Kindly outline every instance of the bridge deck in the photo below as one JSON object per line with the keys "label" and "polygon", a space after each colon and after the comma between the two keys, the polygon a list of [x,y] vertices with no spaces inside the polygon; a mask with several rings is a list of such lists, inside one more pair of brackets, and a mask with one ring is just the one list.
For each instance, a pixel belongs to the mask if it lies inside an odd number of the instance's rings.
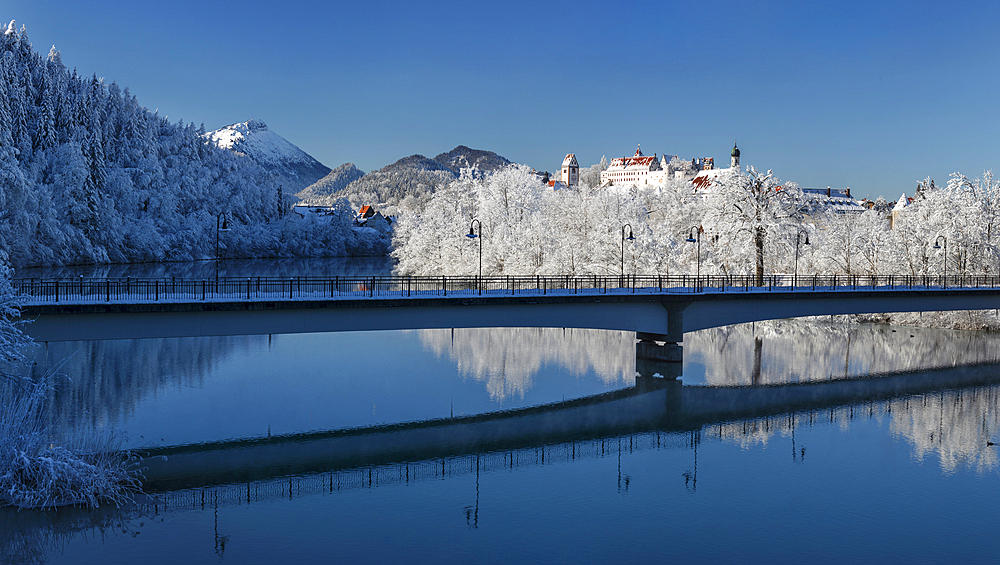
{"label": "bridge deck", "polygon": [[632,331],[669,336],[669,341],[681,341],[683,332],[754,321],[809,316],[895,312],[993,309],[1000,308],[1000,288],[876,287],[823,287],[724,289],[703,287],[696,292],[673,288],[524,290],[511,294],[487,293],[481,296],[469,290],[460,295],[429,292],[412,293],[409,297],[378,295],[366,297],[342,296],[333,297],[297,296],[290,298],[243,298],[222,295],[192,300],[169,299],[147,300],[28,302],[22,309],[22,318],[34,320],[25,330],[38,341],[226,335],[447,328],[512,327],[567,327]]}

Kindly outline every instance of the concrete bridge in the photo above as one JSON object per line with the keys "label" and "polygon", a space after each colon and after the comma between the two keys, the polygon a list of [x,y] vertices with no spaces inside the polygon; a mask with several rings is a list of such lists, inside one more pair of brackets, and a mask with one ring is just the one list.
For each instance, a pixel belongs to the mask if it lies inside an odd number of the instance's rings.
{"label": "concrete bridge", "polygon": [[682,366],[681,344],[685,332],[746,322],[809,316],[871,313],[1000,309],[1000,290],[996,277],[933,280],[928,277],[871,278],[865,286],[856,278],[811,278],[811,285],[792,286],[773,284],[763,287],[734,284],[732,277],[691,277],[599,278],[539,277],[484,279],[423,279],[370,277],[362,279],[264,281],[249,279],[211,284],[207,281],[128,281],[124,292],[109,281],[64,282],[61,297],[56,286],[20,286],[34,292],[22,310],[22,318],[33,320],[25,331],[39,342],[83,340],[450,328],[521,327],[582,328],[637,332],[636,368],[639,375],[679,376]]}
{"label": "concrete bridge", "polygon": [[108,302],[77,300],[50,302],[29,299],[22,309],[22,318],[33,321],[25,330],[38,341],[68,341],[84,339],[120,339],[133,338],[450,328],[507,327],[564,327],[633,331],[666,337],[659,341],[680,342],[685,332],[746,322],[820,315],[990,309],[1000,308],[1000,288],[946,288],[934,287],[779,289],[701,289],[697,292],[649,287],[592,292],[523,291],[514,295],[432,295],[319,298],[312,296],[283,299],[218,297],[202,300],[120,300]]}
{"label": "concrete bridge", "polygon": [[861,378],[755,387],[717,387],[683,386],[676,380],[638,378],[635,387],[581,399],[517,410],[420,422],[158,448],[143,453],[147,492],[160,492],[225,484],[242,484],[287,476],[442,459],[482,453],[520,450],[655,431],[672,432],[696,431],[711,424],[811,411],[948,390],[1000,384],[1000,364],[980,364]]}

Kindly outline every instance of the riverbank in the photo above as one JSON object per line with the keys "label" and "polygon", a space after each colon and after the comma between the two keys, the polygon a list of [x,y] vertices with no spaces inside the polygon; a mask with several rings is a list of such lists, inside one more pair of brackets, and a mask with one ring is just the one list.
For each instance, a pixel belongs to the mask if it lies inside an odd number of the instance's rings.
{"label": "riverbank", "polygon": [[913,327],[995,332],[1000,331],[1000,316],[996,309],[983,310],[914,312],[908,312],[873,314],[862,314],[847,316],[851,321],[857,323],[874,323]]}

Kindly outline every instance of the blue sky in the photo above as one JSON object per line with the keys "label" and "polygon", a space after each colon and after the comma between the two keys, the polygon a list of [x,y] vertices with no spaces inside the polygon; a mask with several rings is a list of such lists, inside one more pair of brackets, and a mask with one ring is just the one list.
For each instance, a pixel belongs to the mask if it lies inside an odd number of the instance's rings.
{"label": "blue sky", "polygon": [[539,169],[556,170],[565,154],[573,151],[584,166],[632,152],[641,142],[644,152],[713,158],[725,165],[734,141],[739,141],[743,164],[773,170],[779,178],[810,187],[851,187],[854,195],[895,199],[928,175],[943,184],[955,170],[976,177],[995,166],[1000,95],[998,70],[1000,2],[969,2],[951,9],[942,2],[823,2],[731,1],[607,3],[587,2],[286,2],[187,0],[165,2],[0,0],[0,18],[25,26],[35,49],[44,54],[55,43],[67,65],[128,87],[149,109],[212,129],[256,118],[330,167],[350,161],[367,172],[417,152],[431,157],[461,144],[492,151]]}

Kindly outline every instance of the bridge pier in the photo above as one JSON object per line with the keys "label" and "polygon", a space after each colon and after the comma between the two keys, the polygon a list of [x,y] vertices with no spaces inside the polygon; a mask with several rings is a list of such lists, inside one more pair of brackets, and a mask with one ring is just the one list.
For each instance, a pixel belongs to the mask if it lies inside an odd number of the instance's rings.
{"label": "bridge pier", "polygon": [[664,379],[677,380],[683,373],[683,349],[680,344],[683,339],[683,310],[688,306],[673,304],[669,305],[664,304],[667,311],[667,334],[636,331],[636,372],[638,373],[637,386],[641,379],[652,379],[654,374],[660,374]]}
{"label": "bridge pier", "polygon": [[[636,371],[640,378],[653,378],[653,374],[658,374],[667,379],[676,379],[682,375],[683,367],[683,347],[677,343],[666,341],[667,336],[660,334],[652,334],[641,332],[636,332],[636,337],[640,340],[636,345]],[[662,345],[656,342],[664,342]]]}

